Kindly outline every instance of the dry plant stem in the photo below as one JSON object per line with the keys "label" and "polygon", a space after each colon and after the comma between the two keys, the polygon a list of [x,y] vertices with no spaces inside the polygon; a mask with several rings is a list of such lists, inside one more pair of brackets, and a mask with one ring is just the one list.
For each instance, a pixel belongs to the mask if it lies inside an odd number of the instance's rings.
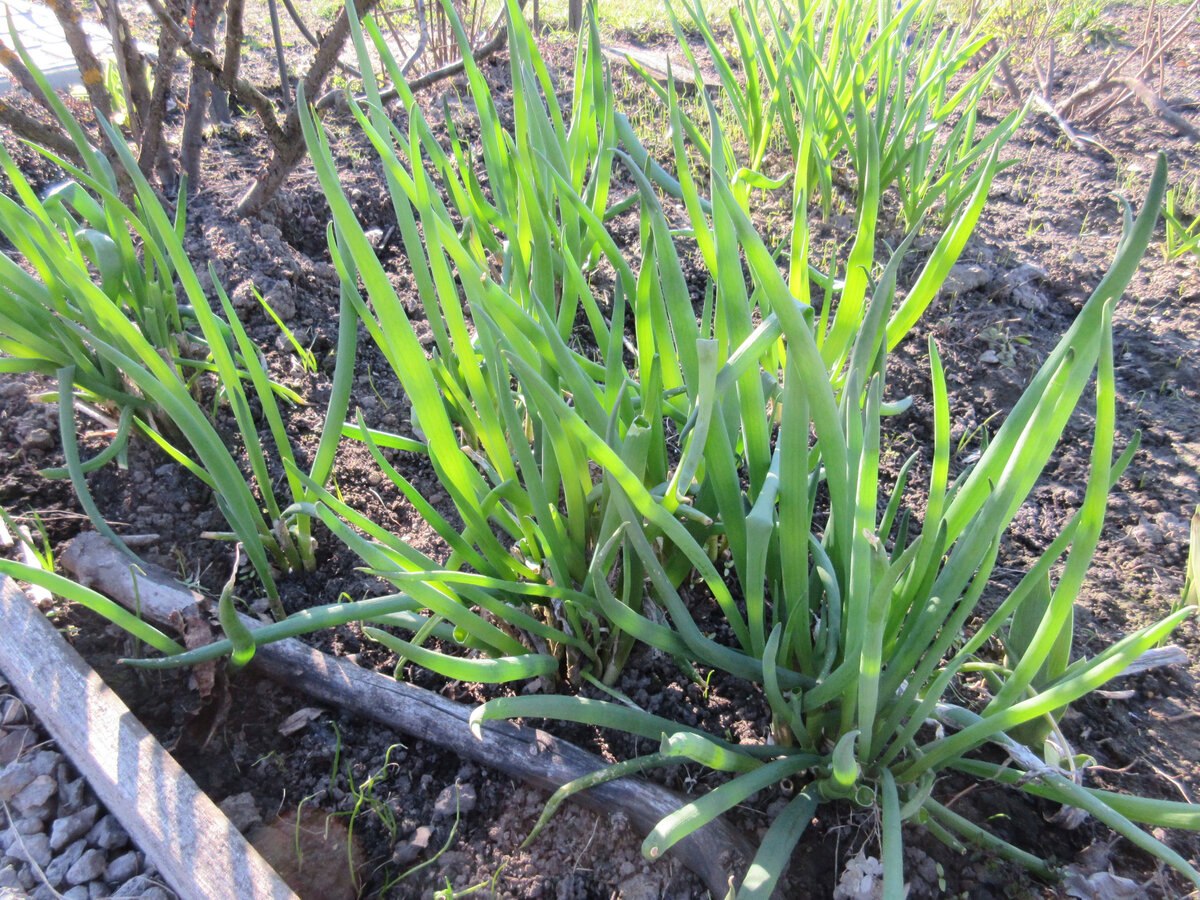
{"label": "dry plant stem", "polygon": [[1200,131],[1181,115],[1170,108],[1160,96],[1140,78],[1117,76],[1112,81],[1125,87],[1139,99],[1151,113],[1167,122],[1181,135],[1195,141],[1200,141]]}
{"label": "dry plant stem", "polygon": [[[235,212],[240,217],[253,217],[258,215],[283,184],[291,171],[307,153],[297,108],[294,103],[282,128],[278,140],[272,141],[273,147],[270,159],[251,187],[239,202]],[[303,81],[304,97],[316,97],[336,62],[349,35],[349,23],[347,9],[343,8],[325,37]],[[356,0],[355,13],[360,19],[378,4],[379,0]]]}
{"label": "dry plant stem", "polygon": [[[1200,0],[1193,0],[1163,37],[1157,41],[1157,45],[1149,55],[1145,47],[1136,47],[1120,60],[1109,64],[1098,76],[1077,90],[1060,105],[1059,109],[1064,118],[1071,118],[1087,103],[1095,98],[1112,90],[1114,85],[1113,78],[1142,53],[1143,63],[1132,77],[1141,79],[1187,29],[1196,11],[1200,9]],[[1110,107],[1101,107],[1088,114],[1088,119],[1100,112],[1107,112]]]}
{"label": "dry plant stem", "polygon": [[214,804],[132,714],[128,708],[6,576],[0,579],[0,668],[22,699],[39,715],[50,734],[176,892],[185,900],[218,897],[253,897],[268,900],[295,900],[295,895]]}
{"label": "dry plant stem", "polygon": [[110,99],[105,89],[103,72],[97,59],[91,49],[83,29],[81,15],[73,0],[51,0],[48,4],[62,27],[65,38],[78,65],[82,80],[92,105],[106,119],[110,119],[112,110]]}
{"label": "dry plant stem", "polygon": [[[421,75],[408,81],[409,87],[414,92],[458,74],[463,71],[464,63],[459,59]],[[473,52],[473,58],[478,62],[488,58],[503,48],[507,40],[507,29],[499,28],[487,41]],[[314,106],[320,112],[337,105],[344,97],[344,92],[340,90],[331,90],[322,96]],[[397,91],[393,85],[381,91],[381,99],[385,104],[397,98]],[[416,62],[417,54],[415,50],[406,65]],[[499,18],[490,26],[489,31],[497,29]],[[424,49],[419,42],[418,49],[423,53]],[[521,0],[520,6],[524,7],[526,0]],[[424,28],[421,35],[424,42]]]}
{"label": "dry plant stem", "polygon": [[1004,85],[1013,100],[1019,103],[1023,102],[1023,97],[1019,88],[1007,59],[1007,58],[1000,60],[999,69]]}
{"label": "dry plant stem", "polygon": [[[426,690],[406,684],[305,646],[298,640],[288,639],[259,647],[250,666],[259,673],[339,709],[346,710],[442,747],[549,791],[607,765],[602,759],[540,730],[504,722],[483,723],[481,740],[472,736],[468,722],[470,709]],[[719,819],[678,844],[671,852],[703,881],[714,896],[725,896],[735,868],[741,869],[737,857],[750,860],[754,852],[745,836]],[[621,814],[644,833],[686,801],[663,787],[627,777],[592,789],[573,799],[604,814]],[[61,555],[64,567],[80,581],[128,606],[134,602],[133,576],[124,557],[103,538],[92,532],[78,536]],[[175,583],[168,573],[150,566],[146,573],[137,577],[137,594],[145,618],[168,624],[171,610],[193,609],[203,598]],[[254,619],[241,617],[250,628],[261,627]]]}
{"label": "dry plant stem", "polygon": [[[414,0],[414,7],[416,14],[419,28],[417,44],[405,60],[400,71],[406,76],[419,59],[423,55],[428,44],[428,29],[426,8],[424,0]],[[389,14],[389,24],[392,22]]]}
{"label": "dry plant stem", "polygon": [[[320,48],[320,43],[318,38],[314,36],[301,17],[292,0],[283,0],[283,4],[294,24],[308,43],[314,48]],[[354,78],[362,77],[357,69],[347,64],[339,58],[336,64],[341,71]]]}
{"label": "dry plant stem", "polygon": [[276,58],[277,68],[280,80],[280,89],[285,107],[290,107],[292,103],[291,88],[286,59],[284,53],[281,27],[276,0],[268,0],[268,7]]}

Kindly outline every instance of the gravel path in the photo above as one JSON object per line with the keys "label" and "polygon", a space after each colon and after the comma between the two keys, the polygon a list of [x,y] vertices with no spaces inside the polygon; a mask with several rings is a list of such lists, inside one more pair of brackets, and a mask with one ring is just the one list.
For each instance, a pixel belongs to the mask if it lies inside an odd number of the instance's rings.
{"label": "gravel path", "polygon": [[105,810],[83,778],[56,748],[19,698],[13,694],[7,681],[0,677],[0,900],[19,898],[82,900],[105,897],[171,900],[177,896],[161,882],[153,866],[146,866],[144,854],[131,844],[129,836],[114,816]]}

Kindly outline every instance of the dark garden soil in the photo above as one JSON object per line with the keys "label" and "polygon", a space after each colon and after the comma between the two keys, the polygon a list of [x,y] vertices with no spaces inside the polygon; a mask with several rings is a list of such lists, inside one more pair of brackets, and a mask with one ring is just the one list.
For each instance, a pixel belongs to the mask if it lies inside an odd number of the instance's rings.
{"label": "dark garden soil", "polygon": [[[650,865],[623,819],[566,806],[531,849],[519,849],[546,796],[440,749],[327,708],[293,734],[279,728],[307,699],[252,676],[238,676],[228,687],[231,709],[216,726],[184,675],[135,673],[114,663],[129,650],[120,635],[82,610],[58,610],[60,627],[216,800],[249,791],[265,825],[253,836],[283,871],[295,870],[294,833],[307,834],[302,876],[308,895],[415,897],[450,887],[513,897],[699,897],[700,882],[670,861]],[[1200,180],[1199,148],[1138,106],[1116,111],[1096,135],[1107,150],[1070,148],[1050,120],[1032,114],[1007,149],[1019,162],[996,180],[990,205],[955,274],[962,291],[946,291],[891,361],[890,392],[915,398],[911,410],[891,420],[884,454],[893,477],[909,454],[933,446],[927,341],[935,338],[949,376],[957,467],[969,464],[1103,275],[1120,235],[1121,212],[1113,192],[1140,201],[1159,150],[1167,152],[1174,184]],[[1180,594],[1190,517],[1200,498],[1200,258],[1166,262],[1154,243],[1116,316],[1119,447],[1141,430],[1141,449],[1112,494],[1105,534],[1077,609],[1076,654],[1095,654],[1121,636],[1164,616]],[[300,458],[316,446],[337,337],[337,278],[324,241],[328,211],[310,165],[302,165],[261,222],[237,222],[229,212],[260,160],[260,145],[239,135],[255,126],[240,122],[206,141],[204,185],[189,206],[188,246],[198,269],[211,263],[278,378],[309,401],[288,420]],[[1190,621],[1174,637],[1194,663],[1122,680],[1072,707],[1063,726],[1078,751],[1095,757],[1090,785],[1190,803],[1200,789],[1200,633]],[[200,538],[224,524],[204,486],[145,443],[133,444],[127,471],[108,467],[89,481],[102,511],[122,534],[156,534],[144,557],[213,592],[229,576],[230,547]],[[938,799],[1017,845],[1089,872],[1111,869],[1142,884],[1146,895],[1179,896],[1181,883],[1091,819],[1072,831],[1050,821],[1056,810],[1005,789],[946,778],[937,788]],[[44,480],[36,470],[61,463],[56,406],[35,401],[47,384],[8,377],[0,381],[0,505],[19,516],[40,516],[56,546],[89,527],[68,484]],[[754,741],[766,735],[767,710],[730,678],[695,685],[670,661],[645,652],[630,663],[620,689],[649,711]],[[1087,479],[1091,418],[1084,403],[1051,466],[1013,526],[993,590],[1015,583],[1079,505]],[[906,834],[911,896],[1056,896],[1058,890],[981,854],[958,855],[913,827]],[[415,321],[422,319],[374,155],[347,115],[327,119],[347,193],[366,228],[377,228],[380,255]],[[854,855],[878,856],[877,826],[870,810],[825,807],[794,857],[789,896],[830,897]],[[430,556],[445,554],[438,539],[355,442],[344,442],[335,472],[345,501]],[[315,573],[280,580],[288,611],[382,591],[325,532]],[[361,328],[353,404],[373,427],[407,432],[409,404],[386,363]],[[1167,57],[1164,95],[1178,112],[1200,121],[1200,24]],[[320,648],[390,672],[391,657],[353,625],[311,638]],[[538,724],[615,761],[638,753],[634,740],[595,729]],[[1084,82],[1115,49],[1093,44],[1059,60],[1066,87]],[[253,284],[317,359],[317,373],[308,373],[252,296]],[[388,451],[393,463],[432,503],[446,505],[427,461]],[[761,833],[785,797],[759,794],[732,816],[751,837]],[[408,668],[403,676],[465,704],[484,698],[477,689]],[[473,116],[452,81],[430,89],[430,107],[446,99],[465,133]],[[41,187],[59,176],[4,134],[4,143]],[[1120,6],[1107,14],[1116,35],[1141,35],[1143,10]],[[906,500],[920,516],[928,460],[918,458]],[[680,769],[665,782],[684,793],[708,788],[704,773]],[[1194,863],[1200,860],[1200,839],[1179,832],[1159,835]],[[643,96],[634,120],[661,140],[663,125]],[[569,74],[570,48],[554,38],[545,51],[564,77]],[[261,593],[247,569],[238,592],[254,608]],[[483,67],[497,86],[508,82],[503,55]],[[981,113],[998,121],[1012,101],[996,94]],[[616,75],[621,103],[639,102],[636,87]],[[104,444],[81,418],[85,456]],[[844,235],[845,218],[835,215],[817,237]],[[636,244],[636,219],[617,235]]]}

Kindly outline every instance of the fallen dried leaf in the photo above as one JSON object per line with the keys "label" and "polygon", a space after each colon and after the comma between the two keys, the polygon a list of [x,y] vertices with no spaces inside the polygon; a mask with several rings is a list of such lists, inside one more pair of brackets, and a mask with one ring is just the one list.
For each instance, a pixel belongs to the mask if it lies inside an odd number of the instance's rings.
{"label": "fallen dried leaf", "polygon": [[278,728],[279,735],[288,736],[292,735],[304,729],[311,722],[318,718],[325,711],[315,707],[306,707],[295,712],[282,722]]}

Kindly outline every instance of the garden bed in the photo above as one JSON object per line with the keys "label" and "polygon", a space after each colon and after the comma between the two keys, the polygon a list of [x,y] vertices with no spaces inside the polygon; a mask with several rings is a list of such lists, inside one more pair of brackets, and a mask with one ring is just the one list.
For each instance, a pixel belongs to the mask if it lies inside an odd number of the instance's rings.
{"label": "garden bed", "polygon": [[[219,683],[206,698],[180,673],[137,673],[114,662],[131,649],[115,631],[79,607],[63,607],[55,622],[215,800],[250,792],[260,818],[284,823],[331,821],[348,836],[325,860],[306,854],[305,882],[319,869],[345,887],[351,870],[369,895],[414,896],[481,886],[501,897],[701,896],[701,882],[673,862],[646,863],[627,821],[567,806],[529,849],[519,849],[546,795],[423,741],[413,741],[338,710],[312,709],[307,699],[248,673]],[[931,446],[932,418],[925,338],[936,338],[950,386],[957,466],[970,461],[987,429],[993,432],[1103,274],[1116,249],[1122,218],[1112,192],[1140,199],[1162,148],[1178,181],[1200,178],[1196,144],[1133,107],[1117,112],[1096,136],[1110,152],[1069,147],[1054,122],[1032,114],[1005,151],[1019,163],[998,177],[980,226],[954,274],[961,291],[945,291],[894,357],[889,382],[914,405],[890,421],[882,452],[890,477],[914,449]],[[1110,498],[1107,526],[1076,613],[1076,651],[1092,653],[1168,612],[1180,593],[1190,517],[1200,499],[1200,260],[1163,261],[1156,240],[1115,315],[1118,449],[1141,429],[1142,447]],[[286,426],[301,451],[315,447],[336,347],[337,281],[324,240],[329,211],[308,163],[301,166],[261,222],[235,222],[227,212],[258,163],[256,145],[214,132],[205,147],[206,183],[189,208],[188,249],[198,266],[210,260],[275,374],[312,404],[291,412]],[[1096,757],[1092,785],[1190,803],[1200,785],[1200,705],[1194,664],[1125,679],[1073,706],[1063,726],[1078,750]],[[152,534],[143,556],[216,595],[228,575],[229,547],[198,537],[224,525],[204,486],[145,443],[134,443],[126,471],[108,467],[90,480],[102,513],[124,534]],[[1176,896],[1181,884],[1092,820],[1071,831],[1044,822],[1054,805],[1033,802],[997,785],[975,788],[948,778],[938,790],[962,816],[991,823],[999,836],[1086,874],[1112,869],[1160,896]],[[6,454],[0,464],[0,505],[19,515],[39,514],[57,547],[87,525],[67,483],[41,479],[36,469],[59,464],[56,410],[32,400],[45,382],[6,378],[0,388]],[[764,735],[769,711],[733,677],[696,685],[663,655],[641,649],[617,687],[645,710],[732,737]],[[1015,522],[996,579],[1016,582],[1078,507],[1089,468],[1090,416],[1078,413],[1051,468]],[[414,320],[421,316],[374,154],[347,114],[327,120],[347,193],[363,226],[378,229],[379,255]],[[1046,889],[1023,872],[976,853],[964,860],[916,829],[908,830],[906,869],[914,897],[964,891],[973,896],[1034,896]],[[794,891],[830,896],[859,849],[877,856],[872,815],[849,807],[825,807],[791,863]],[[378,470],[362,445],[344,441],[335,466],[343,499],[432,557],[445,554],[439,538]],[[315,573],[280,580],[287,611],[380,592],[377,580],[356,570],[361,561],[324,532]],[[409,402],[373,342],[361,331],[351,405],[371,426],[393,431],[410,420]],[[1200,32],[1168,54],[1164,93],[1181,113],[1196,119]],[[314,635],[318,648],[389,673],[393,656],[352,624]],[[584,726],[538,725],[614,761],[645,752],[636,739]],[[492,691],[407,668],[406,679],[465,705],[491,698]],[[393,464],[441,510],[453,512],[427,461],[396,453]],[[319,364],[307,374],[247,289],[254,283]],[[785,798],[764,795],[728,814],[737,829],[759,836]],[[618,96],[641,114],[648,145],[666,129],[635,81],[616,74]],[[1102,45],[1085,45],[1058,66],[1066,84],[1082,84],[1106,56]],[[698,794],[715,782],[699,767],[668,770],[667,787]],[[1143,10],[1121,5],[1105,14],[1114,34],[1141,34]],[[5,136],[6,145],[42,187],[56,176]],[[459,83],[435,88],[430,105],[446,100],[470,126]],[[1193,863],[1200,857],[1200,841],[1178,831],[1163,838]],[[503,102],[507,60],[498,56],[483,69]],[[572,48],[555,38],[545,52],[566,77]],[[1200,637],[1189,621],[1173,640],[1200,660]],[[633,214],[612,229],[636,247],[638,218]],[[835,215],[817,237],[835,243],[848,227]],[[997,96],[982,113],[997,121],[1009,110],[1009,99]],[[257,597],[253,575],[247,571],[238,594]],[[921,459],[911,483],[927,482],[927,460]],[[278,867],[293,849],[284,839]]]}

